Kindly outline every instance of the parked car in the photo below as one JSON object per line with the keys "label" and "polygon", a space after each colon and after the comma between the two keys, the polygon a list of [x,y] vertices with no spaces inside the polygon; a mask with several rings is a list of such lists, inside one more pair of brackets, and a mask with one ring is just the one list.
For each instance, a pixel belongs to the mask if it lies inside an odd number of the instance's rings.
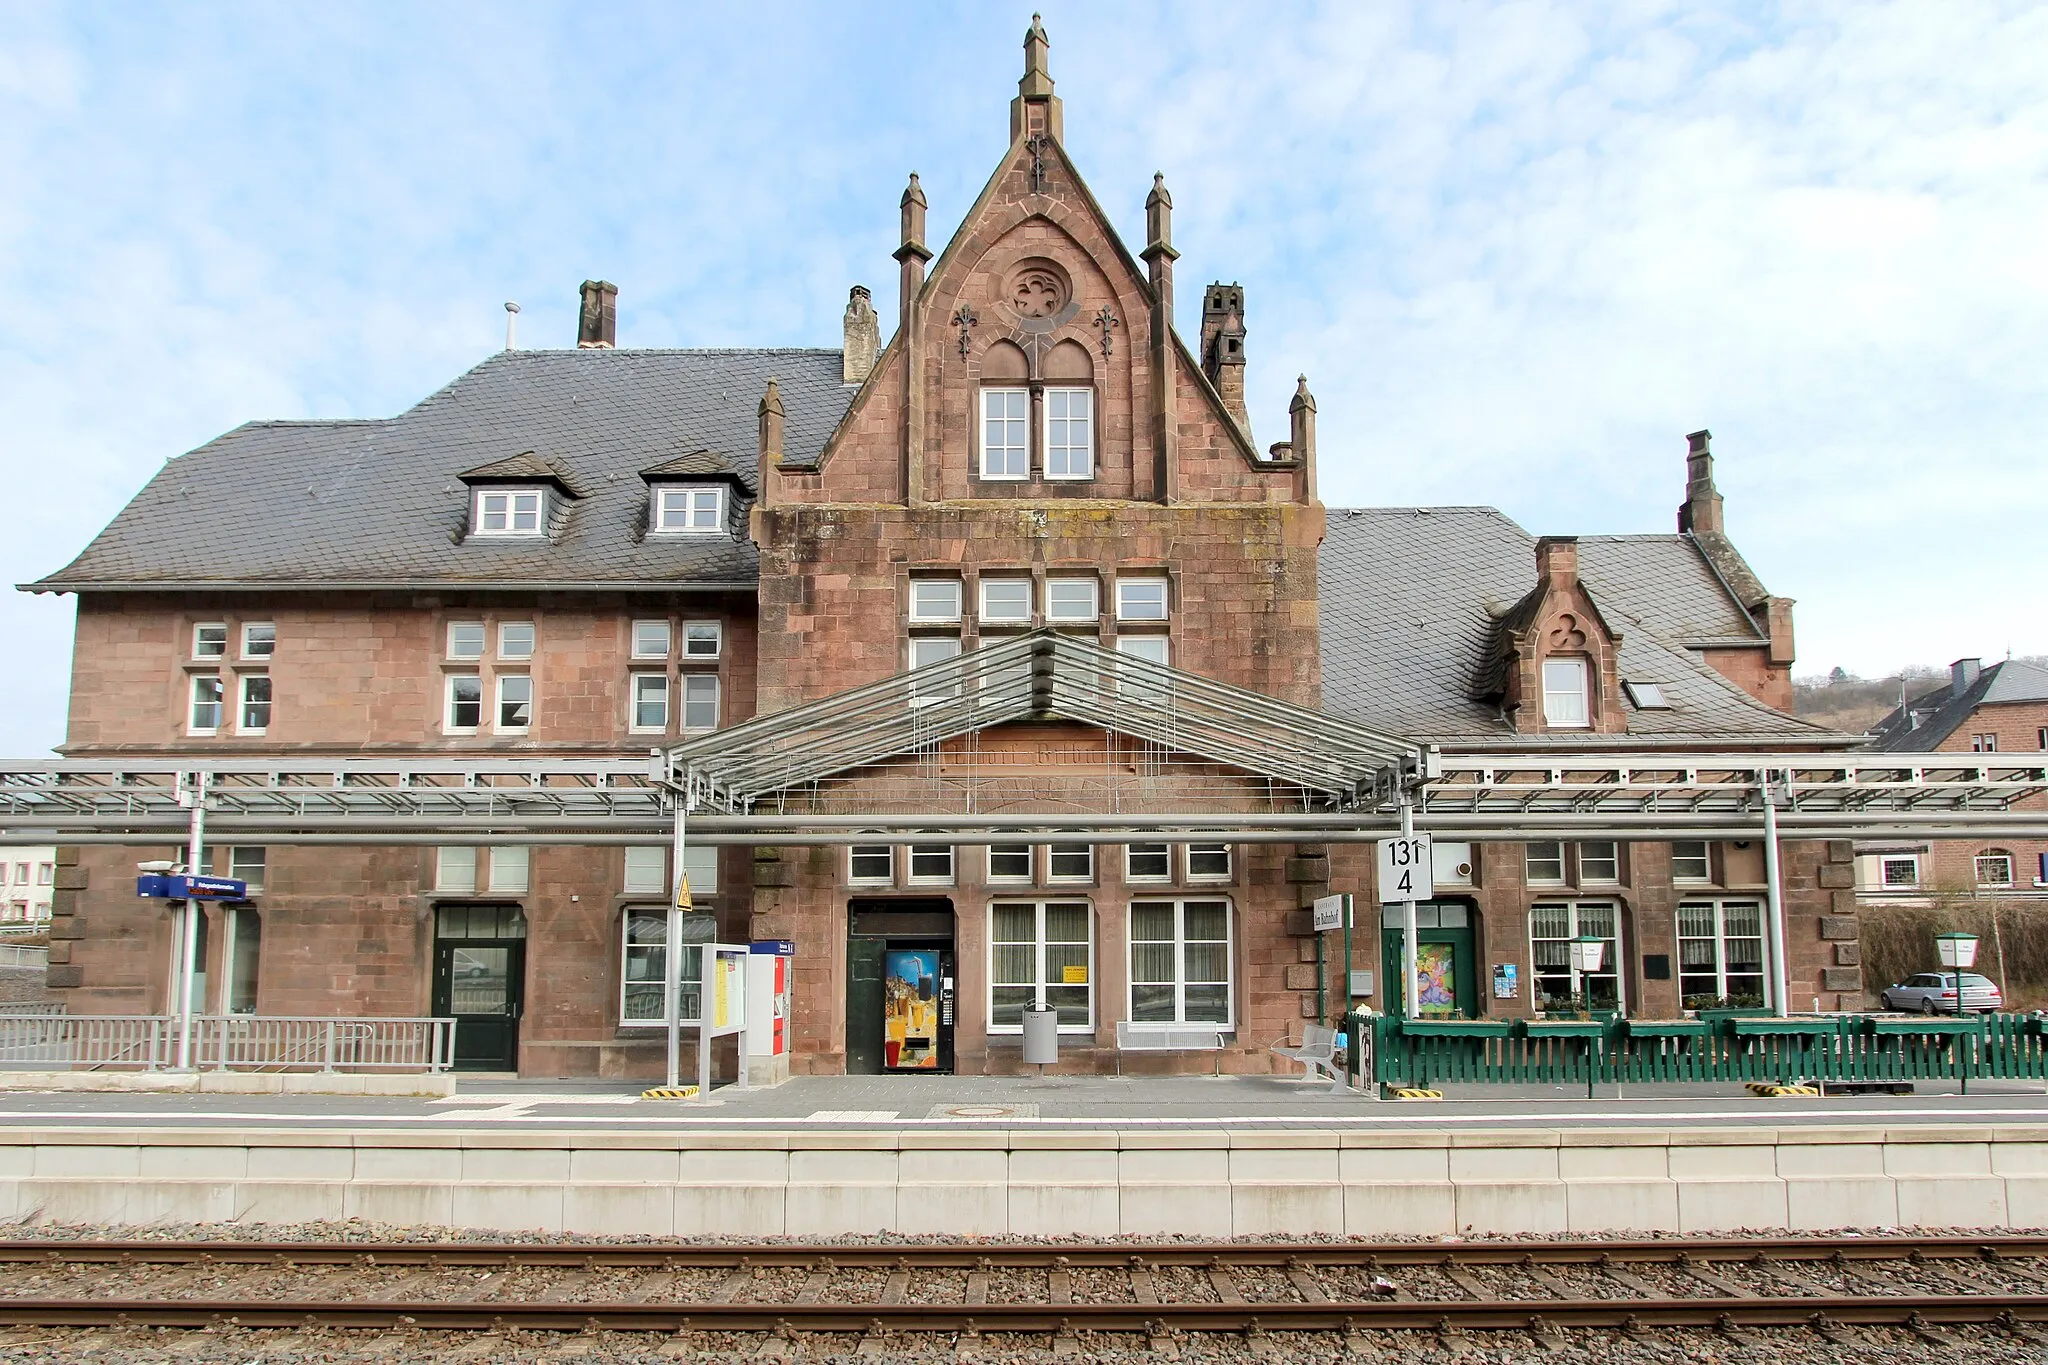
{"label": "parked car", "polygon": [[[1905,981],[1887,988],[1882,993],[1883,1005],[1890,1010],[1931,1014],[1941,1012],[1959,1013],[1955,972],[1914,974]],[[1962,986],[1961,1008],[1971,1011],[1994,1012],[2003,1009],[2003,999],[1999,987],[1989,979],[1979,974],[1964,972],[1960,974]]]}

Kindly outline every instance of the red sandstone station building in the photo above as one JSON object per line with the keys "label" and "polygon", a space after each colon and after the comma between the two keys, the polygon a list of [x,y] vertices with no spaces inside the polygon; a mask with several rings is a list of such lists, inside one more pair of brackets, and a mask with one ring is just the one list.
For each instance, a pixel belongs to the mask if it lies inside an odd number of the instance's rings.
{"label": "red sandstone station building", "polygon": [[[721,941],[793,943],[789,1054],[794,1071],[1019,1070],[1022,1012],[1040,996],[1057,1011],[1063,1069],[1268,1070],[1268,1046],[1354,1003],[1401,1011],[1400,939],[1374,897],[1369,843],[1305,837],[1297,817],[1387,794],[1375,762],[1432,749],[1503,769],[1607,753],[1725,755],[1841,750],[1851,741],[1791,716],[1792,603],[1769,594],[1725,535],[1706,432],[1692,435],[1676,534],[1538,539],[1487,506],[1329,509],[1318,499],[1316,403],[1303,381],[1278,444],[1257,446],[1244,398],[1245,290],[1211,284],[1192,346],[1175,331],[1171,196],[1154,181],[1140,251],[1128,249],[1072,164],[1035,21],[1001,163],[936,257],[916,176],[902,197],[901,314],[886,342],[865,289],[852,290],[842,349],[643,350],[617,346],[614,286],[587,283],[575,349],[502,351],[391,420],[252,422],[168,463],[72,564],[29,587],[78,597],[68,759],[626,761],[644,772],[652,750],[689,786],[691,894]],[[538,1076],[651,1076],[662,1070],[662,927],[676,869],[660,825],[634,836],[255,843],[215,834],[209,864],[250,883],[246,903],[206,907],[197,1009],[209,1014],[462,1016],[465,1064]],[[1709,1005],[1860,1004],[1848,845],[1788,841],[1781,862],[1783,949],[1771,942],[1765,847],[1757,837],[1569,839],[1529,832],[1461,840],[1438,828],[1435,897],[1417,910],[1425,1013],[1521,1017],[1575,1005],[1664,1018]],[[48,979],[77,1015],[166,1013],[173,988],[173,917],[135,893],[136,862],[179,855],[161,843],[66,849]],[[1350,979],[1306,907],[1334,891],[1357,895]],[[1604,940],[1600,970],[1575,969],[1572,940]]]}

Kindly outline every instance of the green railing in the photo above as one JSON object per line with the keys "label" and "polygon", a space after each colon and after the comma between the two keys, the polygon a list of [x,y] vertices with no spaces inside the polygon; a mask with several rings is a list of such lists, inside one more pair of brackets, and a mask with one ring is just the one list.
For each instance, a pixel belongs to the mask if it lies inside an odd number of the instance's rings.
{"label": "green railing", "polygon": [[1421,1020],[1347,1015],[1345,1033],[1366,1046],[1349,1049],[1355,1082],[1420,1087],[1497,1084],[1585,1085],[1650,1085],[1675,1082],[1897,1082],[1921,1080],[2048,1079],[2048,1019],[2017,1015],[1903,1017],[1842,1014],[1780,1018],[1734,1013],[1682,1020]]}

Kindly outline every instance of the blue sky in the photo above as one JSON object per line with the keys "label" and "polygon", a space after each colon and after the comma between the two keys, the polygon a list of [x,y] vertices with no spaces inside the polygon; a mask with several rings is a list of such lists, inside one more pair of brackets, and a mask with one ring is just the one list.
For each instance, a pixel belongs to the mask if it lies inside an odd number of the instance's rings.
{"label": "blue sky", "polygon": [[[1252,419],[1261,443],[1281,437],[1294,375],[1305,370],[1319,399],[1323,496],[1333,505],[1494,504],[1536,533],[1668,531],[1683,488],[1684,432],[1712,427],[1730,530],[1772,590],[1797,597],[1801,673],[2046,651],[2047,412],[2048,6],[1990,3],[1237,5],[1043,5],[1071,152],[1128,239],[1142,240],[1142,201],[1157,168],[1175,193],[1183,331],[1195,331],[1201,282],[1245,284]],[[936,239],[949,234],[1003,149],[1029,8],[990,4],[63,6],[0,1],[0,574],[15,584],[61,567],[164,460],[248,419],[391,415],[502,345],[505,299],[520,301],[522,345],[572,343],[577,283],[590,276],[618,282],[623,345],[836,345],[847,285],[866,282],[893,319],[896,203],[907,171],[922,173]],[[0,753],[35,754],[62,738],[72,600],[6,594],[0,616],[17,663],[0,677]]]}

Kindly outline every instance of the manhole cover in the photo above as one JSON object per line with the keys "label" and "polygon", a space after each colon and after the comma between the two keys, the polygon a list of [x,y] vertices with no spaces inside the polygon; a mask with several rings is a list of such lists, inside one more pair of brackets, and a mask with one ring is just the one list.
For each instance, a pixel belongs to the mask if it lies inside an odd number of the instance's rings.
{"label": "manhole cover", "polygon": [[933,1106],[928,1115],[929,1119],[980,1120],[1031,1119],[1038,1117],[1038,1105],[1029,1103],[1009,1104],[943,1104]]}

